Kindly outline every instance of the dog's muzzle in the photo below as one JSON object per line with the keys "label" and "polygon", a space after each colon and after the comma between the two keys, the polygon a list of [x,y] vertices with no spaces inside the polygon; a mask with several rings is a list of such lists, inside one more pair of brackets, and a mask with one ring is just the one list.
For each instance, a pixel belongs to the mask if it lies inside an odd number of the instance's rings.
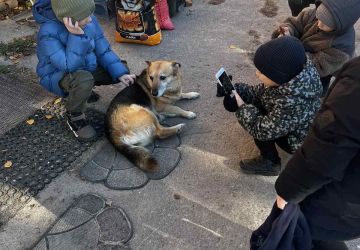
{"label": "dog's muzzle", "polygon": [[153,97],[158,96],[158,90],[156,89],[157,90],[152,90],[151,92],[152,96],[155,96]]}

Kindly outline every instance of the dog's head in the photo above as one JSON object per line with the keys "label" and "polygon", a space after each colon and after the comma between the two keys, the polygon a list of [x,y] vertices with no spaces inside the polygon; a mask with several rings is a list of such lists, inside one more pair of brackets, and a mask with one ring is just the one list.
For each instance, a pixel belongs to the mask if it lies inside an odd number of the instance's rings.
{"label": "dog's head", "polygon": [[154,97],[159,97],[163,95],[167,91],[171,92],[175,92],[179,86],[180,76],[179,67],[181,67],[180,63],[173,61],[145,61],[148,63],[147,74],[147,78],[148,88],[150,89],[151,93]]}

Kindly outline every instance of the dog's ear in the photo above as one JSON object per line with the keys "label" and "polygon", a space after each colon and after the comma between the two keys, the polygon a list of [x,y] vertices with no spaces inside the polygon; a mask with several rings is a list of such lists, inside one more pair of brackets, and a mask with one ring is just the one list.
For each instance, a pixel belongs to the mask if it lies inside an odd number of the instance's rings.
{"label": "dog's ear", "polygon": [[181,64],[175,61],[173,61],[172,64],[173,67],[177,67],[175,66],[181,67]]}

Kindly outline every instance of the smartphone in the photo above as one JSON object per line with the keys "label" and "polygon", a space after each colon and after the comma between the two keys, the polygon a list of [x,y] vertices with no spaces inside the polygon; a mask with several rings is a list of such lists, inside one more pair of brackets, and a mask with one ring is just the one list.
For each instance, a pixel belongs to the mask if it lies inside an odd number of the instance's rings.
{"label": "smartphone", "polygon": [[233,97],[232,90],[235,90],[234,86],[227,73],[224,68],[222,68],[217,72],[216,77],[217,78],[220,85],[224,87],[226,93],[231,95],[231,97]]}

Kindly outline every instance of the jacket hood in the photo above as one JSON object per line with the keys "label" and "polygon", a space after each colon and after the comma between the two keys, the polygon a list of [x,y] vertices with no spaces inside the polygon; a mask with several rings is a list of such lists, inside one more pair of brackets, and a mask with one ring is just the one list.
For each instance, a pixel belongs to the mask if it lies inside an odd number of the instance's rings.
{"label": "jacket hood", "polygon": [[317,0],[316,2],[316,6],[317,8],[320,4],[324,4],[328,10],[329,10],[336,22],[337,26],[337,28],[335,32],[337,34],[343,34],[349,29],[356,23],[360,16],[360,1],[358,0]]}
{"label": "jacket hood", "polygon": [[36,1],[32,9],[33,9],[33,14],[34,18],[38,24],[42,24],[42,23],[55,21],[57,20],[55,14],[52,9],[51,2],[51,0],[36,0]]}
{"label": "jacket hood", "polygon": [[280,85],[278,88],[279,93],[283,95],[289,95],[301,97],[307,99],[320,98],[322,93],[323,89],[320,79],[320,77],[317,71],[309,57],[307,57],[307,61],[305,66],[303,70],[296,76],[287,83]]}

